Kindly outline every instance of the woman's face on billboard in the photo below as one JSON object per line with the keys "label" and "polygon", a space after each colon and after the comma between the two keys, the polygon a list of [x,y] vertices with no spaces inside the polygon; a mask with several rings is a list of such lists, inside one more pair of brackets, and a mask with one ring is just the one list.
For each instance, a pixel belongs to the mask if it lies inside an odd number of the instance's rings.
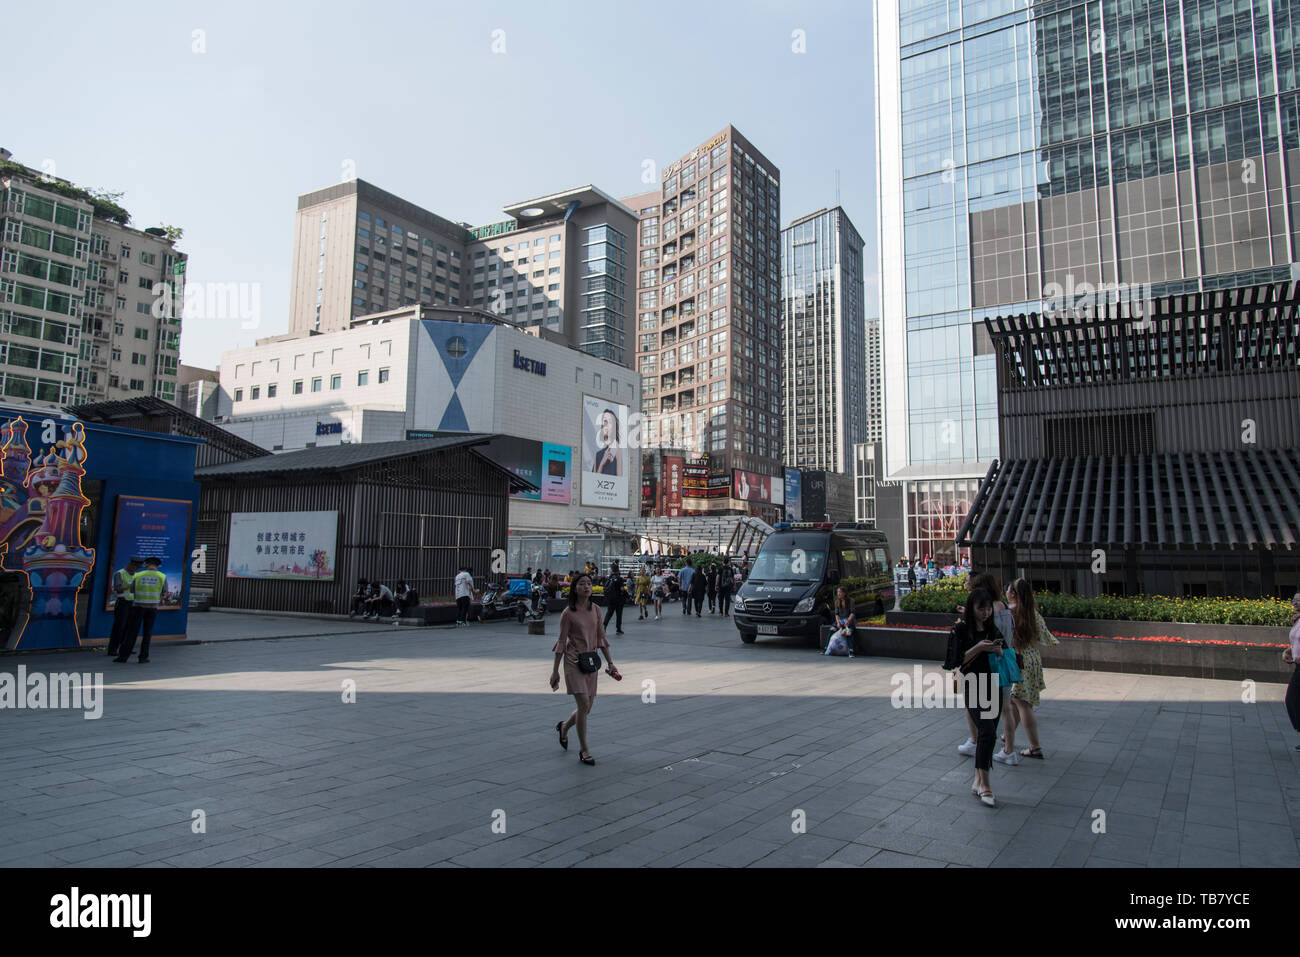
{"label": "woman's face on billboard", "polygon": [[615,416],[610,412],[607,411],[602,413],[599,421],[599,440],[602,445],[607,446],[614,444],[614,437],[616,425]]}

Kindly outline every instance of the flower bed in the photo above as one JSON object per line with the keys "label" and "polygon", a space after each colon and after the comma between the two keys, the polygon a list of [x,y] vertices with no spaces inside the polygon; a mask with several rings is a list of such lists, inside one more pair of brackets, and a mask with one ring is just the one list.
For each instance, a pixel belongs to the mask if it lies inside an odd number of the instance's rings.
{"label": "flower bed", "polygon": [[[1172,622],[1192,624],[1285,627],[1290,625],[1293,610],[1290,603],[1279,599],[1180,598],[1162,596],[1105,596],[1087,597],[1049,592],[1035,592],[1035,599],[1044,618],[1154,622]],[[956,605],[965,604],[967,576],[963,575],[918,588],[901,599],[901,608],[908,612],[951,613]]]}

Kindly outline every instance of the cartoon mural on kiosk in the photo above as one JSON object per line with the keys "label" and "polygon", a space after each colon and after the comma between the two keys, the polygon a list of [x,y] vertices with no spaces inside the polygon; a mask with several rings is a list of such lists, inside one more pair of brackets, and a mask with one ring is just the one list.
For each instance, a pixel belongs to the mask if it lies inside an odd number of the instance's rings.
{"label": "cartoon mural on kiosk", "polygon": [[81,511],[91,503],[81,491],[86,457],[84,427],[80,422],[43,421],[42,445],[47,451],[33,458],[27,439],[28,425],[21,416],[7,421],[0,430],[0,564],[7,571],[21,571],[26,575],[31,598],[29,614],[15,648],[25,650],[80,646],[76,620],[77,593],[94,565],[95,551],[80,544]]}

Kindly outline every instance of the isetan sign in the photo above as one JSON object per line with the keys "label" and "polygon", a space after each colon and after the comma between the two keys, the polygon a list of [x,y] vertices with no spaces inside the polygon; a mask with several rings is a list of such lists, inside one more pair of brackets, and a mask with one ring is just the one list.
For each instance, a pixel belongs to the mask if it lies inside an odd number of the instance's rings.
{"label": "isetan sign", "polygon": [[513,355],[513,364],[514,368],[542,376],[546,376],[546,364],[540,361],[524,357],[521,354],[518,350],[514,350]]}

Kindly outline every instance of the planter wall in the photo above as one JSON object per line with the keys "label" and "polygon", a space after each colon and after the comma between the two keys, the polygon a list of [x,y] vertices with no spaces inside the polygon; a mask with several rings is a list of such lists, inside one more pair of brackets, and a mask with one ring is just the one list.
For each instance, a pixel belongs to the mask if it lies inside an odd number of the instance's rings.
{"label": "planter wall", "polygon": [[[1098,638],[1059,637],[1060,644],[1043,650],[1044,667],[1053,668],[1237,680],[1251,679],[1272,684],[1289,682],[1293,669],[1282,662],[1280,649],[1213,644],[1195,644]],[[954,616],[913,613],[887,616],[886,626],[858,628],[857,643],[861,653],[876,656],[942,661],[946,653],[947,633]],[[1222,626],[1179,626],[1216,629],[1227,627],[1232,637],[1218,640],[1276,642],[1279,630],[1285,642],[1286,629]],[[1048,620],[1049,628],[1065,632],[1074,630],[1062,622],[1078,627],[1079,632],[1100,634],[1099,628],[1084,632],[1084,626],[1100,624],[1094,620]],[[902,623],[943,628],[930,633],[913,628],[888,628],[904,617],[910,620]],[[1112,625],[1139,624],[1154,626],[1170,623],[1105,622]],[[1168,627],[1154,634],[1173,634]]]}
{"label": "planter wall", "polygon": [[[1154,637],[1169,636],[1183,638],[1190,641],[1241,641],[1259,643],[1288,644],[1289,629],[1284,627],[1136,621],[1095,619],[1045,618],[1048,628],[1055,634],[1059,632],[1099,636]],[[905,612],[886,612],[886,624],[903,624],[922,625],[949,629],[956,620],[956,614]]]}

